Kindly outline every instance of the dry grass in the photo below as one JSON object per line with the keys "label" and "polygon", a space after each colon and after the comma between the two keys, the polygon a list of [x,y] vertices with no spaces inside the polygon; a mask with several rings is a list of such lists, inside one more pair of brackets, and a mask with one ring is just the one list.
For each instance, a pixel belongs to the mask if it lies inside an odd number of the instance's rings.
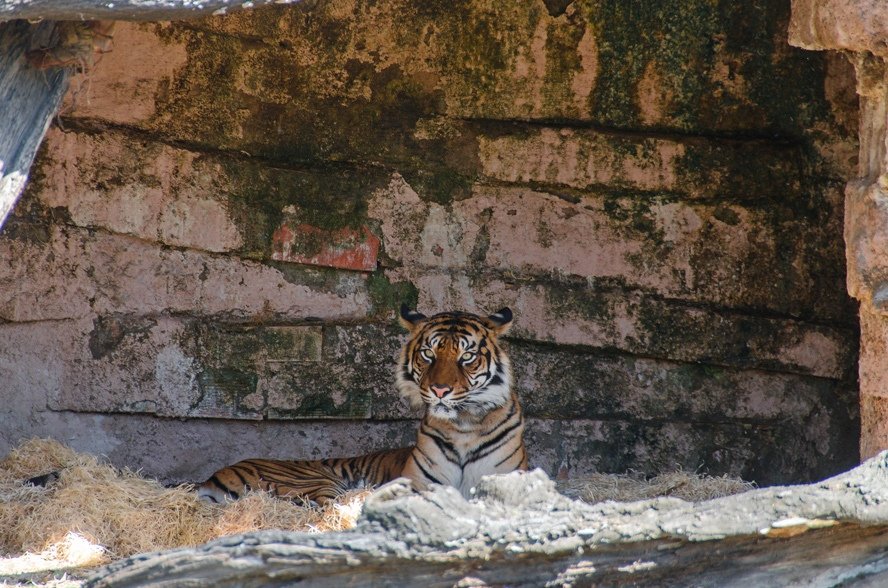
{"label": "dry grass", "polygon": [[[309,508],[273,498],[263,493],[253,493],[236,502],[223,505],[213,505],[200,500],[189,486],[166,488],[131,471],[121,471],[91,456],[77,453],[55,441],[36,439],[25,443],[0,461],[0,556],[0,578],[52,569],[56,570],[98,565],[111,560],[139,553],[199,544],[221,536],[263,529],[283,529],[314,532],[341,530],[353,527],[367,491],[354,492],[323,508]],[[23,485],[22,480],[56,470],[61,472],[60,478],[46,488]]]}
{"label": "dry grass", "polygon": [[[79,581],[57,573],[97,565],[134,554],[199,544],[221,536],[263,529],[281,529],[315,532],[343,530],[354,526],[368,491],[354,492],[323,508],[304,507],[260,493],[249,494],[239,501],[217,506],[199,500],[189,485],[168,489],[129,470],[118,470],[94,457],[78,453],[52,440],[34,439],[23,444],[0,461],[0,588],[6,579],[44,582],[41,586],[77,586]],[[747,491],[753,486],[735,479],[709,477],[679,472],[645,480],[641,475],[596,475],[557,483],[560,491],[572,497],[591,502],[607,500],[629,501],[666,495],[696,501]],[[23,480],[53,471],[61,471],[59,479],[45,488],[22,485]]]}
{"label": "dry grass", "polygon": [[557,487],[560,492],[570,497],[592,503],[610,500],[626,502],[669,496],[692,502],[697,502],[737,494],[753,489],[755,485],[729,476],[713,477],[681,471],[677,471],[659,475],[649,479],[638,473],[620,474],[593,474],[581,478],[557,481]]}

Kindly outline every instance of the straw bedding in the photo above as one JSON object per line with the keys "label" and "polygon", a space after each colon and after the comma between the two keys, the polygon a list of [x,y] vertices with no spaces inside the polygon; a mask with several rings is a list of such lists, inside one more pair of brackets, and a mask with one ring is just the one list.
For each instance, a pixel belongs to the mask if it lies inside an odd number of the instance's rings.
{"label": "straw bedding", "polygon": [[[26,442],[0,461],[0,587],[3,578],[45,569],[59,569],[98,565],[133,554],[199,544],[224,535],[271,528],[315,532],[341,530],[353,527],[367,491],[350,493],[325,508],[307,508],[260,493],[251,494],[238,501],[223,505],[215,505],[199,500],[189,485],[167,488],[134,472],[115,468],[92,456],[78,453],[52,440],[35,439]],[[56,470],[61,472],[59,479],[44,488],[21,484],[23,480]]]}
{"label": "straw bedding", "polygon": [[[317,532],[344,530],[354,526],[367,491],[350,493],[326,508],[307,508],[257,492],[227,505],[213,505],[199,500],[189,485],[167,488],[137,473],[113,467],[93,456],[78,453],[53,440],[36,439],[25,442],[0,461],[0,580],[35,571],[67,569],[99,565],[115,559],[139,553],[199,544],[220,536],[270,528]],[[592,502],[607,500],[628,501],[667,495],[694,501],[743,492],[753,486],[732,478],[713,478],[680,472],[649,479],[634,474],[619,476],[598,474],[585,478],[559,482],[559,489],[569,496]],[[58,470],[61,477],[46,488],[23,485],[22,480]]]}

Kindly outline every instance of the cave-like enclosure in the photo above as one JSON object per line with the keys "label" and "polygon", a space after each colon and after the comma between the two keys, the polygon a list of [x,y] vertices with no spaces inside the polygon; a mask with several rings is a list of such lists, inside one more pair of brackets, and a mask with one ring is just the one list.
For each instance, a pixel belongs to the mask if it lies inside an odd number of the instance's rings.
{"label": "cave-like enclosure", "polygon": [[[167,481],[199,480],[221,464],[256,455],[297,458],[352,454],[409,443],[417,424],[393,388],[391,372],[401,335],[392,318],[402,300],[427,313],[454,308],[488,312],[508,304],[518,318],[509,340],[519,392],[527,412],[531,462],[554,476],[634,470],[653,474],[678,467],[772,484],[813,480],[851,468],[859,459],[856,306],[846,293],[842,227],[845,184],[857,174],[858,106],[853,65],[842,55],[805,51],[788,45],[789,2],[502,2],[417,3],[412,2],[305,2],[171,22],[117,22],[110,53],[82,56],[95,64],[73,77],[59,117],[46,136],[25,191],[0,232],[0,432],[0,453],[30,436],[48,436]],[[0,25],[5,33],[30,26],[16,21]]]}

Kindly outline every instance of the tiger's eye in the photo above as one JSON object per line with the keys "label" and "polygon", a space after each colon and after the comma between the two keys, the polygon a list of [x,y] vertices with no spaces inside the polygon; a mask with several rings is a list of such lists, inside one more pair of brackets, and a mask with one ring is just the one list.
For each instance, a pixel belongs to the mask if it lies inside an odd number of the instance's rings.
{"label": "tiger's eye", "polygon": [[461,356],[461,360],[465,362],[468,362],[475,358],[475,354],[470,352],[466,352]]}
{"label": "tiger's eye", "polygon": [[434,356],[432,354],[429,349],[423,349],[419,352],[421,356],[425,361],[430,363],[433,359]]}

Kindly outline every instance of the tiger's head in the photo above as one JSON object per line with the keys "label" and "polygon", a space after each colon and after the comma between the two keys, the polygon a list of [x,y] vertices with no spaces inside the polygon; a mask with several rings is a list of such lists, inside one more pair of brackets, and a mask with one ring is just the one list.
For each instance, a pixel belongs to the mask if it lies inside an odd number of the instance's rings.
{"label": "tiger's head", "polygon": [[509,329],[513,314],[508,307],[486,317],[462,312],[445,312],[429,317],[401,305],[400,322],[410,333],[410,338],[402,349],[396,376],[399,391],[414,405],[426,404],[427,415],[446,420],[456,420],[461,413],[470,413],[480,417],[505,404],[510,400],[511,375],[509,358],[498,342],[498,337]]}

